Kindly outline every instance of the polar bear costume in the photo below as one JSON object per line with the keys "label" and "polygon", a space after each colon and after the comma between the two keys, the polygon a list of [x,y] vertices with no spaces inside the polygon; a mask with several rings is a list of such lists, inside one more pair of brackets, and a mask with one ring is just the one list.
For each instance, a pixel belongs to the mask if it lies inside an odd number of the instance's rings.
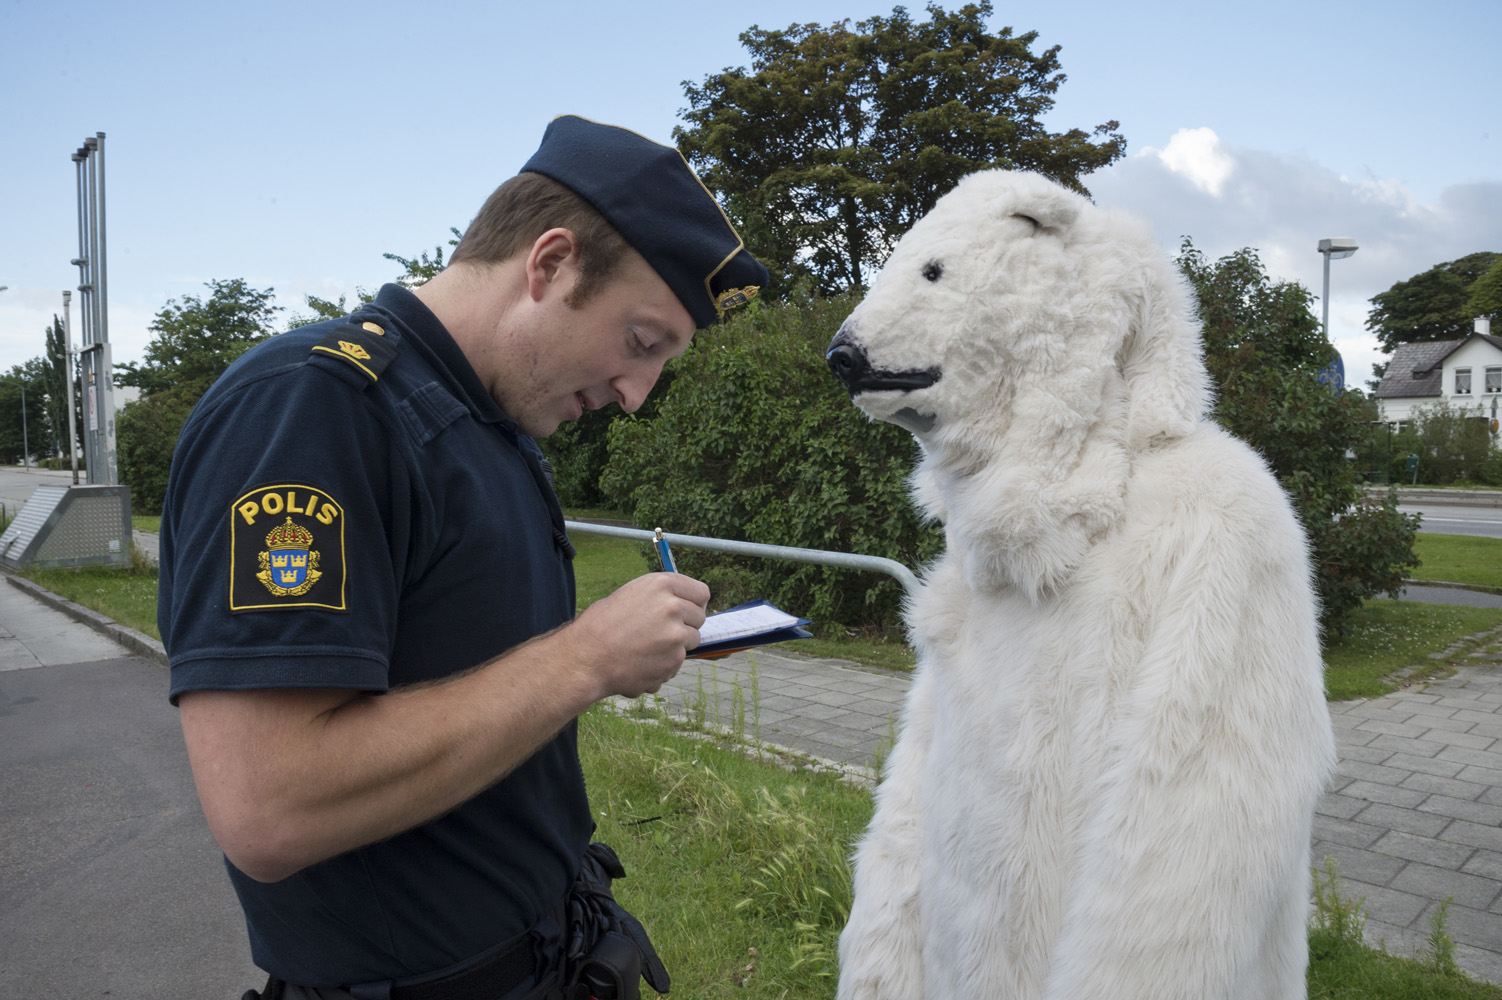
{"label": "polar bear costume", "polygon": [[968,176],[900,241],[872,289],[832,342],[829,362],[865,413],[910,428],[922,446],[913,495],[946,529],[947,547],[907,614],[919,661],[871,826],[855,854],[854,908],[840,941],[840,1000],[1254,1000],[1305,997],[1312,813],[1335,759],[1305,539],[1286,497],[1260,457],[1207,419],[1208,391],[1194,312],[1184,283],[1143,227],[1033,174],[996,171]]}

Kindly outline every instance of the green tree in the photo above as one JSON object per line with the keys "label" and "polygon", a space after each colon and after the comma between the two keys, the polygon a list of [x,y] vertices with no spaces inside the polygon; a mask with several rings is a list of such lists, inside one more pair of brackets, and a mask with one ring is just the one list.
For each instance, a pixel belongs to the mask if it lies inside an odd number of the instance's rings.
{"label": "green tree", "polygon": [[[68,411],[68,379],[73,381],[74,430],[75,436],[83,427],[83,397],[76,359],[68,359],[63,324],[55,315],[46,332],[46,351],[48,411],[47,416],[56,454],[65,457],[69,455],[68,440],[69,428]],[[75,437],[75,452],[82,461],[82,443]]]}
{"label": "green tree", "polygon": [[[1501,254],[1483,251],[1441,264],[1395,285],[1370,299],[1372,305],[1365,326],[1379,341],[1384,353],[1392,353],[1400,343],[1444,341],[1463,338],[1472,332],[1474,316],[1482,314],[1472,312],[1468,299],[1472,286],[1502,260]],[[1501,319],[1494,299],[1492,317]]]}
{"label": "green tree", "polygon": [[1292,500],[1309,539],[1325,634],[1338,634],[1347,615],[1365,599],[1384,592],[1396,597],[1406,568],[1417,564],[1412,545],[1418,520],[1398,512],[1395,494],[1369,500],[1348,457],[1366,447],[1371,408],[1359,390],[1338,391],[1321,381],[1320,372],[1336,356],[1309,307],[1313,295],[1295,282],[1275,282],[1267,276],[1254,249],[1243,249],[1212,263],[1185,238],[1177,263],[1195,290],[1204,331],[1206,362],[1217,392],[1215,420],[1261,453]]}
{"label": "green tree", "polygon": [[21,365],[15,365],[0,377],[0,460],[11,465],[33,460],[36,455],[51,453],[51,424],[48,418],[49,383],[46,363],[39,358],[33,358]]}
{"label": "green tree", "polygon": [[160,514],[166,494],[171,459],[178,437],[199,396],[167,391],[143,397],[124,406],[116,418],[117,462],[122,482],[131,487],[132,509],[136,514]]}
{"label": "green tree", "polygon": [[[403,272],[392,280],[410,289],[423,284],[445,268],[443,245],[438,244],[431,255],[426,251],[421,251],[417,256],[409,258],[393,253],[382,253],[383,258],[403,265]],[[293,314],[288,317],[287,330],[327,320],[344,318],[353,308],[346,305],[347,296],[341,294],[336,301],[309,294],[305,298],[305,303],[310,312]],[[356,299],[361,305],[374,301],[375,293],[357,286]],[[447,242],[450,247],[456,247],[462,234],[457,228],[451,227],[452,238]]]}
{"label": "green tree", "polygon": [[180,301],[170,300],[147,328],[155,334],[145,349],[143,362],[116,365],[116,384],[140,387],[143,398],[161,392],[171,391],[197,399],[235,359],[254,344],[274,334],[274,314],[282,308],[273,304],[273,289],[256,290],[241,278],[206,282],[212,293],[206,300],[189,294]]}
{"label": "green tree", "polygon": [[211,294],[206,300],[192,295],[168,302],[148,328],[155,334],[145,349],[143,362],[117,365],[116,383],[140,387],[142,398],[123,408],[117,419],[117,460],[122,482],[131,486],[133,509],[147,514],[160,512],[175,443],[194,404],[231,363],[253,345],[275,334],[274,317],[281,308],[273,304],[273,289],[255,290],[241,279],[208,281]]}
{"label": "green tree", "polygon": [[915,21],[904,8],[856,23],[794,24],[783,30],[748,29],[739,38],[751,56],[751,69],[733,68],[684,86],[689,105],[673,138],[709,188],[720,197],[753,253],[774,271],[773,293],[783,294],[800,275],[811,275],[825,293],[864,286],[900,236],[967,173],[994,167],[1032,169],[1087,194],[1078,178],[1123,156],[1126,144],[1113,120],[1090,131],[1049,132],[1042,123],[1064,78],[1056,46],[1034,55],[1036,31],[1014,36],[1010,27],[988,33],[989,1],[951,11],[929,4],[927,20]]}
{"label": "green tree", "polygon": [[[442,245],[436,245],[431,256],[424,250],[415,258],[406,258],[394,253],[383,253],[383,258],[401,264],[405,272],[394,280],[409,289],[422,284],[434,277],[445,268],[444,257],[445,252]],[[450,227],[451,237],[448,241],[448,246],[457,247],[463,233],[455,227]],[[362,292],[361,297],[362,301],[369,301]]]}
{"label": "green tree", "polygon": [[1495,333],[1502,336],[1502,254],[1498,254],[1489,268],[1473,282],[1470,287],[1464,309],[1465,313],[1473,318],[1486,317],[1490,319]]}
{"label": "green tree", "polygon": [[[341,294],[337,302],[308,293],[305,297],[305,303],[310,312],[304,313],[293,313],[288,316],[286,326],[288,330],[332,319],[340,319],[351,311],[346,306],[347,295]],[[373,295],[367,295],[362,289],[358,293],[361,302],[367,302],[373,299]]]}

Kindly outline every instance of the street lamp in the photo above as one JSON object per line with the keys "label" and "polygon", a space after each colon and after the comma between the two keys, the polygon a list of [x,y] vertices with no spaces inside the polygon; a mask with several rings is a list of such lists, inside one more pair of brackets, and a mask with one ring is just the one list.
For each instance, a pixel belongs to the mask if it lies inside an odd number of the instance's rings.
{"label": "street lamp", "polygon": [[1356,240],[1349,238],[1329,238],[1319,240],[1317,250],[1324,258],[1323,268],[1324,276],[1322,301],[1323,311],[1323,333],[1328,342],[1329,285],[1330,259],[1343,259],[1351,256],[1359,249]]}

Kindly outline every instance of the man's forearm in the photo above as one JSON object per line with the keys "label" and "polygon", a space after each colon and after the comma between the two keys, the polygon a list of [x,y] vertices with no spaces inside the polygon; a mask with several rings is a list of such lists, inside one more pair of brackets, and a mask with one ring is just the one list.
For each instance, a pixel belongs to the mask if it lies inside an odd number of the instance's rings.
{"label": "man's forearm", "polygon": [[598,602],[568,625],[524,644],[478,668],[439,682],[396,689],[384,695],[323,689],[188,692],[179,697],[183,728],[200,800],[213,833],[232,863],[251,878],[274,882],[318,861],[390,837],[448,812],[507,775],[594,701],[612,694],[635,695],[652,690],[677,673],[686,651],[696,645],[709,590],[700,582],[675,574],[648,574]]}
{"label": "man's forearm", "polygon": [[484,666],[451,679],[379,695],[315,689],[189,693],[180,698],[183,726],[196,781],[209,825],[231,862],[252,878],[274,882],[318,861],[389,837],[441,815],[483,791],[519,765],[595,699],[586,677],[559,661],[559,646],[536,641]]}

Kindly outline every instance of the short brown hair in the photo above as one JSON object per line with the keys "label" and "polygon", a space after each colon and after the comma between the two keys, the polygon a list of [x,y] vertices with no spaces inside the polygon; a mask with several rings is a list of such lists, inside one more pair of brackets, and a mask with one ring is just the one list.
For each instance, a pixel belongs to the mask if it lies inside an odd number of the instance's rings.
{"label": "short brown hair", "polygon": [[567,300],[574,307],[582,304],[612,276],[633,248],[597,210],[567,187],[539,173],[529,172],[517,175],[501,185],[490,195],[475,218],[470,224],[450,258],[451,265],[466,262],[483,265],[499,264],[525,252],[539,236],[553,228],[565,228],[573,232],[578,242],[579,280]]}

